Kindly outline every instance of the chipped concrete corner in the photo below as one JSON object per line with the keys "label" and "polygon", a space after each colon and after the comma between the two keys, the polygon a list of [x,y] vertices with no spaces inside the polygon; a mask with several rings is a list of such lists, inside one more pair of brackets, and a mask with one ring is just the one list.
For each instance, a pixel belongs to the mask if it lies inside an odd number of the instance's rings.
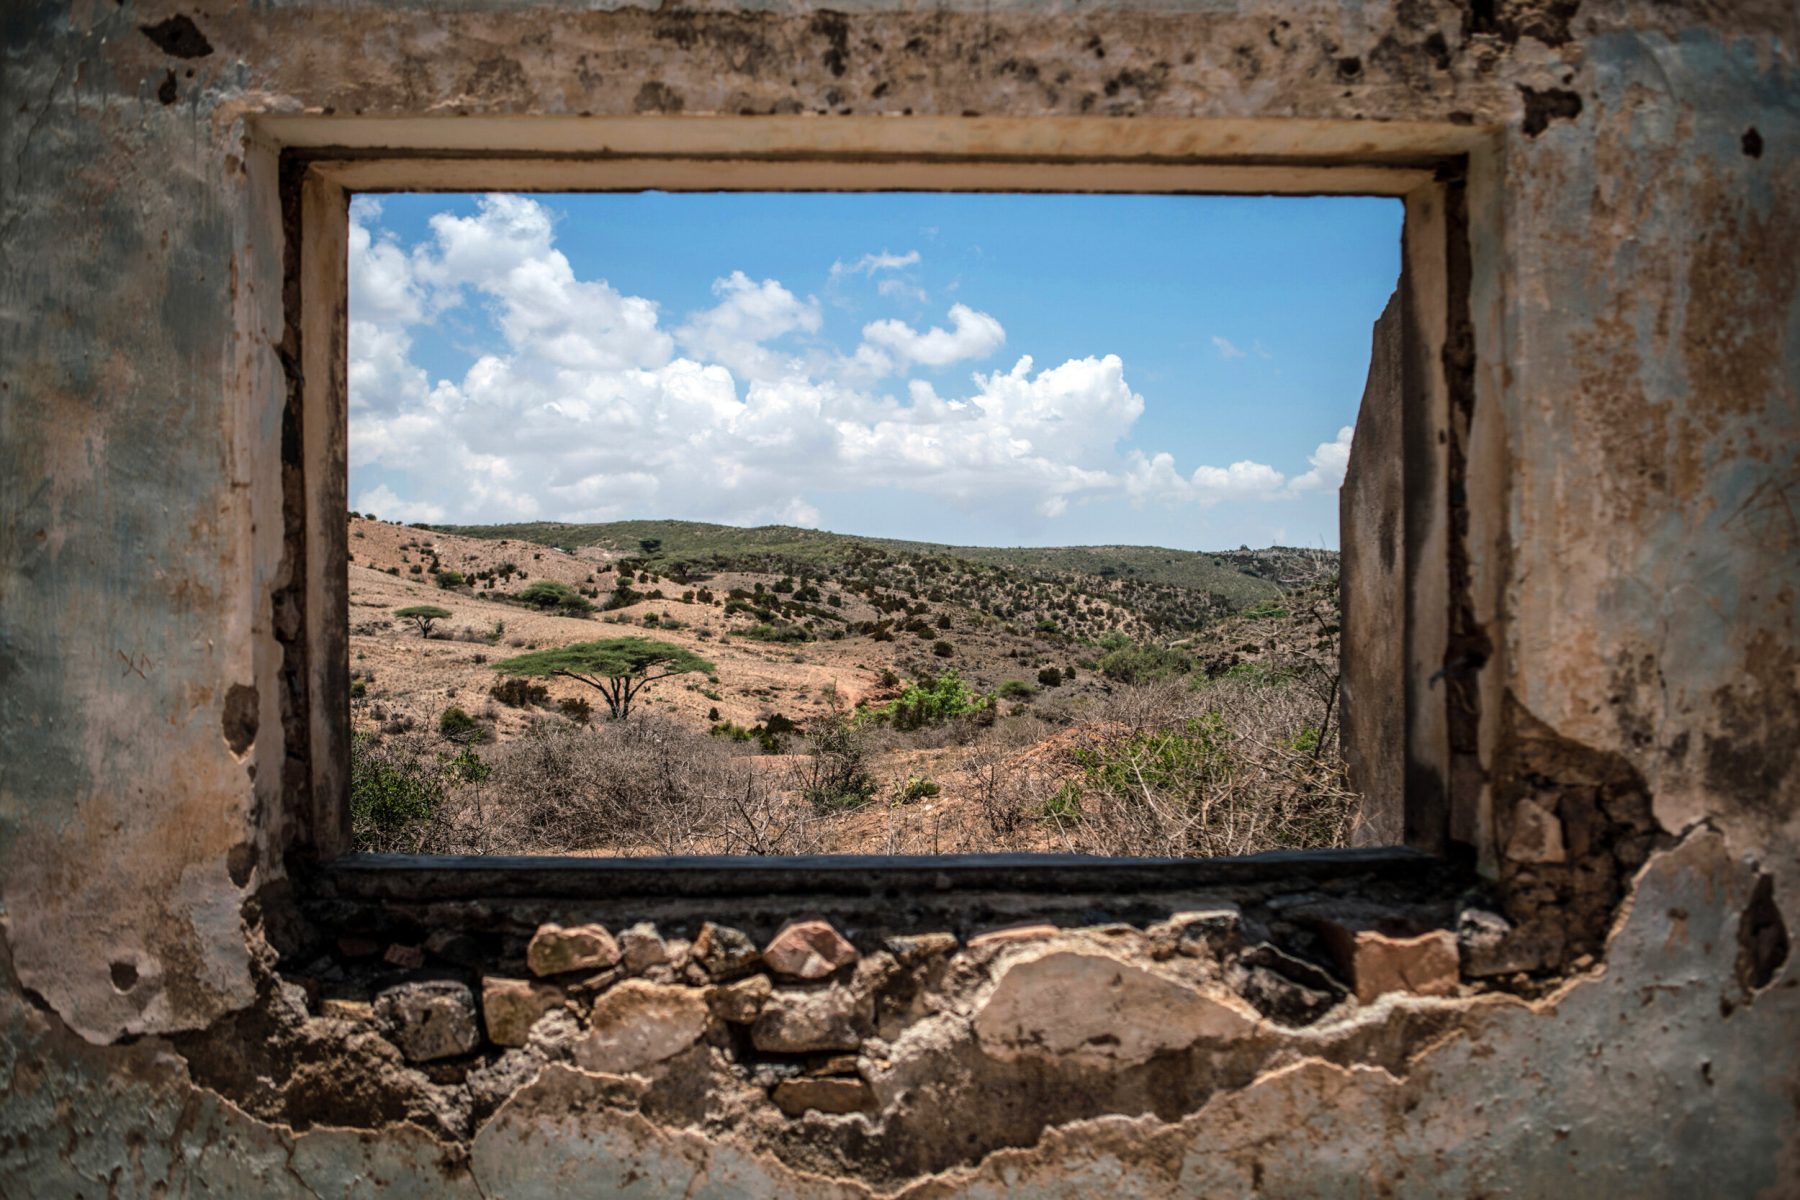
{"label": "chipped concrete corner", "polygon": [[[446,14],[399,1],[350,6],[93,3],[8,10],[0,150],[6,356],[0,394],[0,623],[0,1194],[465,1195],[883,1195],[1800,1194],[1800,774],[1800,337],[1800,23],[1789,4],[1401,3],[1392,5],[972,4],[560,6],[477,0]],[[592,121],[642,146],[718,119],[789,120],[846,154],[906,120],[1029,140],[1102,119],[1128,150],[1187,127],[1251,130],[1280,156],[1335,137],[1331,162],[1379,158],[1389,130],[1446,130],[1469,140],[1467,337],[1449,331],[1444,369],[1469,374],[1447,418],[1456,493],[1451,740],[1459,780],[1480,797],[1455,834],[1479,870],[976,904],[763,906],[378,903],[313,888],[302,867],[307,730],[290,703],[308,565],[291,552],[293,310],[279,154],[265,117],[356,123],[510,117]]]}

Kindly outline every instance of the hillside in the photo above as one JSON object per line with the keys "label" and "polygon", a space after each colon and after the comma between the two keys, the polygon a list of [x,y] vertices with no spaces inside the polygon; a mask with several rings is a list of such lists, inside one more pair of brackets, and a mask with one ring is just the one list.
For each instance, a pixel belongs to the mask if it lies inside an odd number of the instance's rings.
{"label": "hillside", "polygon": [[718,571],[776,573],[804,580],[838,580],[852,587],[885,586],[914,600],[946,601],[1017,624],[1049,623],[1071,636],[1095,638],[1114,631],[1137,635],[1171,635],[1197,630],[1225,615],[1274,601],[1284,589],[1336,572],[1336,553],[1279,548],[1208,553],[1139,546],[1092,546],[1041,548],[970,547],[855,536],[787,526],[736,527],[684,521],[641,520],[598,524],[535,523],[481,526],[419,526],[464,537],[529,542],[683,579],[696,579]]}
{"label": "hillside", "polygon": [[[803,724],[823,711],[828,687],[848,704],[893,693],[884,678],[907,679],[952,669],[985,691],[1012,680],[1030,681],[1049,666],[1077,678],[1076,661],[1095,652],[1062,632],[1004,621],[945,599],[912,598],[910,574],[880,584],[810,575],[808,584],[776,572],[720,569],[675,577],[589,549],[584,556],[513,538],[475,538],[354,517],[350,521],[350,612],[352,680],[360,680],[359,728],[400,733],[432,727],[445,707],[461,706],[490,723],[489,740],[505,740],[524,730],[538,713],[490,702],[494,663],[527,650],[632,634],[661,638],[695,651],[715,663],[714,681],[693,677],[662,686],[649,696],[652,709],[704,727],[709,720],[754,727],[776,714]],[[582,617],[532,608],[517,597],[539,579],[567,584],[598,608]],[[450,611],[424,639],[394,610],[427,603]],[[1133,624],[1129,611],[1097,600],[1082,609],[1102,630]],[[581,684],[556,679],[540,709],[588,698]],[[1071,693],[1100,686],[1091,678],[1063,685]]]}

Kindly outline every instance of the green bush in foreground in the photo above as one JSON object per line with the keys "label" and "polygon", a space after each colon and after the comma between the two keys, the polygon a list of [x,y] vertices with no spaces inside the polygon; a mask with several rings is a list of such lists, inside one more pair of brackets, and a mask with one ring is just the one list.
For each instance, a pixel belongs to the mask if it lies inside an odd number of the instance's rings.
{"label": "green bush in foreground", "polygon": [[914,730],[967,715],[973,715],[992,710],[994,697],[971,690],[955,670],[948,670],[937,676],[920,679],[907,687],[899,697],[887,704],[867,711],[867,718],[889,722],[898,730]]}
{"label": "green bush in foreground", "polygon": [[1088,785],[1125,799],[1146,790],[1188,801],[1195,800],[1208,785],[1222,782],[1232,769],[1231,733],[1220,713],[1212,711],[1172,728],[1142,730],[1101,747],[1074,751],[1075,760],[1083,767]]}
{"label": "green bush in foreground", "polygon": [[418,741],[404,739],[385,743],[373,733],[354,733],[351,743],[349,794],[354,848],[365,853],[419,853],[445,808],[450,790],[459,784],[482,782],[493,772],[470,745],[460,745],[454,754],[431,755]]}
{"label": "green bush in foreground", "polygon": [[443,784],[434,771],[416,757],[386,751],[370,733],[356,733],[351,742],[350,803],[354,841],[359,850],[379,852],[410,849],[409,833],[432,818],[445,798]]}

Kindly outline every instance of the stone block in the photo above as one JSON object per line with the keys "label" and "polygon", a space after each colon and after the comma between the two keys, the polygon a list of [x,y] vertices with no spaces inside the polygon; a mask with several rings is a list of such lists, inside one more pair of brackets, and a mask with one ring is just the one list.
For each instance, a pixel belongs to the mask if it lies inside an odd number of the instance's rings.
{"label": "stone block", "polygon": [[597,924],[566,927],[553,923],[546,923],[537,930],[527,947],[527,963],[533,974],[542,977],[580,970],[591,970],[611,967],[619,961],[620,954],[617,942],[605,927]]}
{"label": "stone block", "polygon": [[713,987],[706,995],[713,1014],[732,1024],[751,1024],[760,1016],[773,992],[773,986],[768,977],[759,974],[731,983]]}
{"label": "stone block", "polygon": [[1360,1002],[1369,1004],[1385,993],[1400,991],[1423,996],[1455,995],[1459,986],[1459,955],[1456,935],[1448,930],[1434,930],[1411,936],[1397,936],[1332,920],[1319,921],[1320,936]]}
{"label": "stone block", "polygon": [[828,921],[816,920],[789,921],[762,951],[762,960],[776,973],[795,978],[811,980],[823,978],[857,960],[858,952]]}
{"label": "stone block", "polygon": [[706,1028],[710,1014],[703,991],[680,985],[662,985],[640,980],[627,980],[597,999],[589,1017],[590,1032],[574,1046],[574,1061],[585,1070],[615,1073],[638,1071],[679,1054],[699,1040]]}
{"label": "stone block", "polygon": [[960,943],[954,934],[946,932],[934,932],[924,934],[895,936],[884,940],[883,945],[902,966],[913,967],[931,958],[955,952]]}
{"label": "stone block", "polygon": [[1129,1066],[1200,1042],[1231,1043],[1255,1036],[1260,1026],[1255,1013],[1234,997],[1214,997],[1191,986],[1103,954],[1074,951],[1052,951],[1011,964],[975,1016],[974,1029],[983,1051],[996,1058],[1044,1057],[1106,1067]]}
{"label": "stone block", "polygon": [[693,942],[691,954],[694,961],[708,976],[716,980],[728,979],[748,973],[761,959],[760,952],[753,941],[741,931],[732,927],[706,922]]}
{"label": "stone block", "polygon": [[565,1004],[566,996],[561,988],[529,980],[489,977],[482,980],[482,1012],[488,1039],[499,1046],[521,1047],[527,1044],[532,1026],[546,1013]]}
{"label": "stone block", "polygon": [[1234,904],[1225,904],[1212,908],[1177,912],[1146,931],[1153,946],[1165,946],[1191,957],[1215,957],[1241,942],[1242,911]]}
{"label": "stone block", "polygon": [[618,937],[623,967],[632,974],[641,974],[650,967],[668,963],[670,958],[667,946],[653,925],[647,922],[641,922],[623,931]]}
{"label": "stone block", "polygon": [[388,946],[383,955],[383,961],[389,965],[408,970],[418,969],[424,965],[425,959],[424,951],[417,946],[395,943]]}
{"label": "stone block", "polygon": [[834,986],[820,989],[775,991],[751,1029],[753,1043],[759,1050],[782,1053],[808,1053],[856,1050],[868,1030],[872,1009],[868,1000],[847,987]]}
{"label": "stone block", "polygon": [[871,1110],[876,1106],[872,1089],[861,1078],[821,1077],[786,1079],[778,1083],[772,1094],[773,1101],[787,1116],[798,1117],[809,1110],[829,1114],[846,1114]]}
{"label": "stone block", "polygon": [[1059,935],[1061,931],[1057,926],[1046,923],[1031,923],[1010,926],[983,931],[971,937],[967,943],[970,949],[999,944],[1045,940]]}
{"label": "stone block", "polygon": [[1514,862],[1540,864],[1560,864],[1567,860],[1563,826],[1555,811],[1553,797],[1548,806],[1531,797],[1519,801],[1513,808],[1511,834],[1507,842],[1505,855]]}
{"label": "stone block", "polygon": [[321,1000],[319,1014],[323,1019],[350,1021],[360,1023],[372,1023],[375,1018],[372,1004],[366,1001],[333,997]]}
{"label": "stone block", "polygon": [[373,1007],[376,1019],[383,1031],[409,1061],[426,1062],[468,1054],[479,1045],[474,996],[467,986],[457,981],[435,980],[405,983],[383,991],[376,997]]}

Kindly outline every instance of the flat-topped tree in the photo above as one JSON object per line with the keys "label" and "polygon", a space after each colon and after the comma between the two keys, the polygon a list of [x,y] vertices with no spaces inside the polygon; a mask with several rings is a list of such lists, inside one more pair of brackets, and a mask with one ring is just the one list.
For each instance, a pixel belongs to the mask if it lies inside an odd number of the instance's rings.
{"label": "flat-topped tree", "polygon": [[450,611],[441,607],[429,605],[419,605],[395,610],[395,616],[414,622],[422,638],[429,638],[432,623],[436,620],[446,618],[452,615]]}
{"label": "flat-topped tree", "polygon": [[591,686],[603,694],[613,719],[627,718],[633,700],[650,682],[689,672],[712,672],[714,665],[683,647],[637,636],[578,643],[526,654],[495,664],[495,669],[503,675],[522,677],[569,677]]}

